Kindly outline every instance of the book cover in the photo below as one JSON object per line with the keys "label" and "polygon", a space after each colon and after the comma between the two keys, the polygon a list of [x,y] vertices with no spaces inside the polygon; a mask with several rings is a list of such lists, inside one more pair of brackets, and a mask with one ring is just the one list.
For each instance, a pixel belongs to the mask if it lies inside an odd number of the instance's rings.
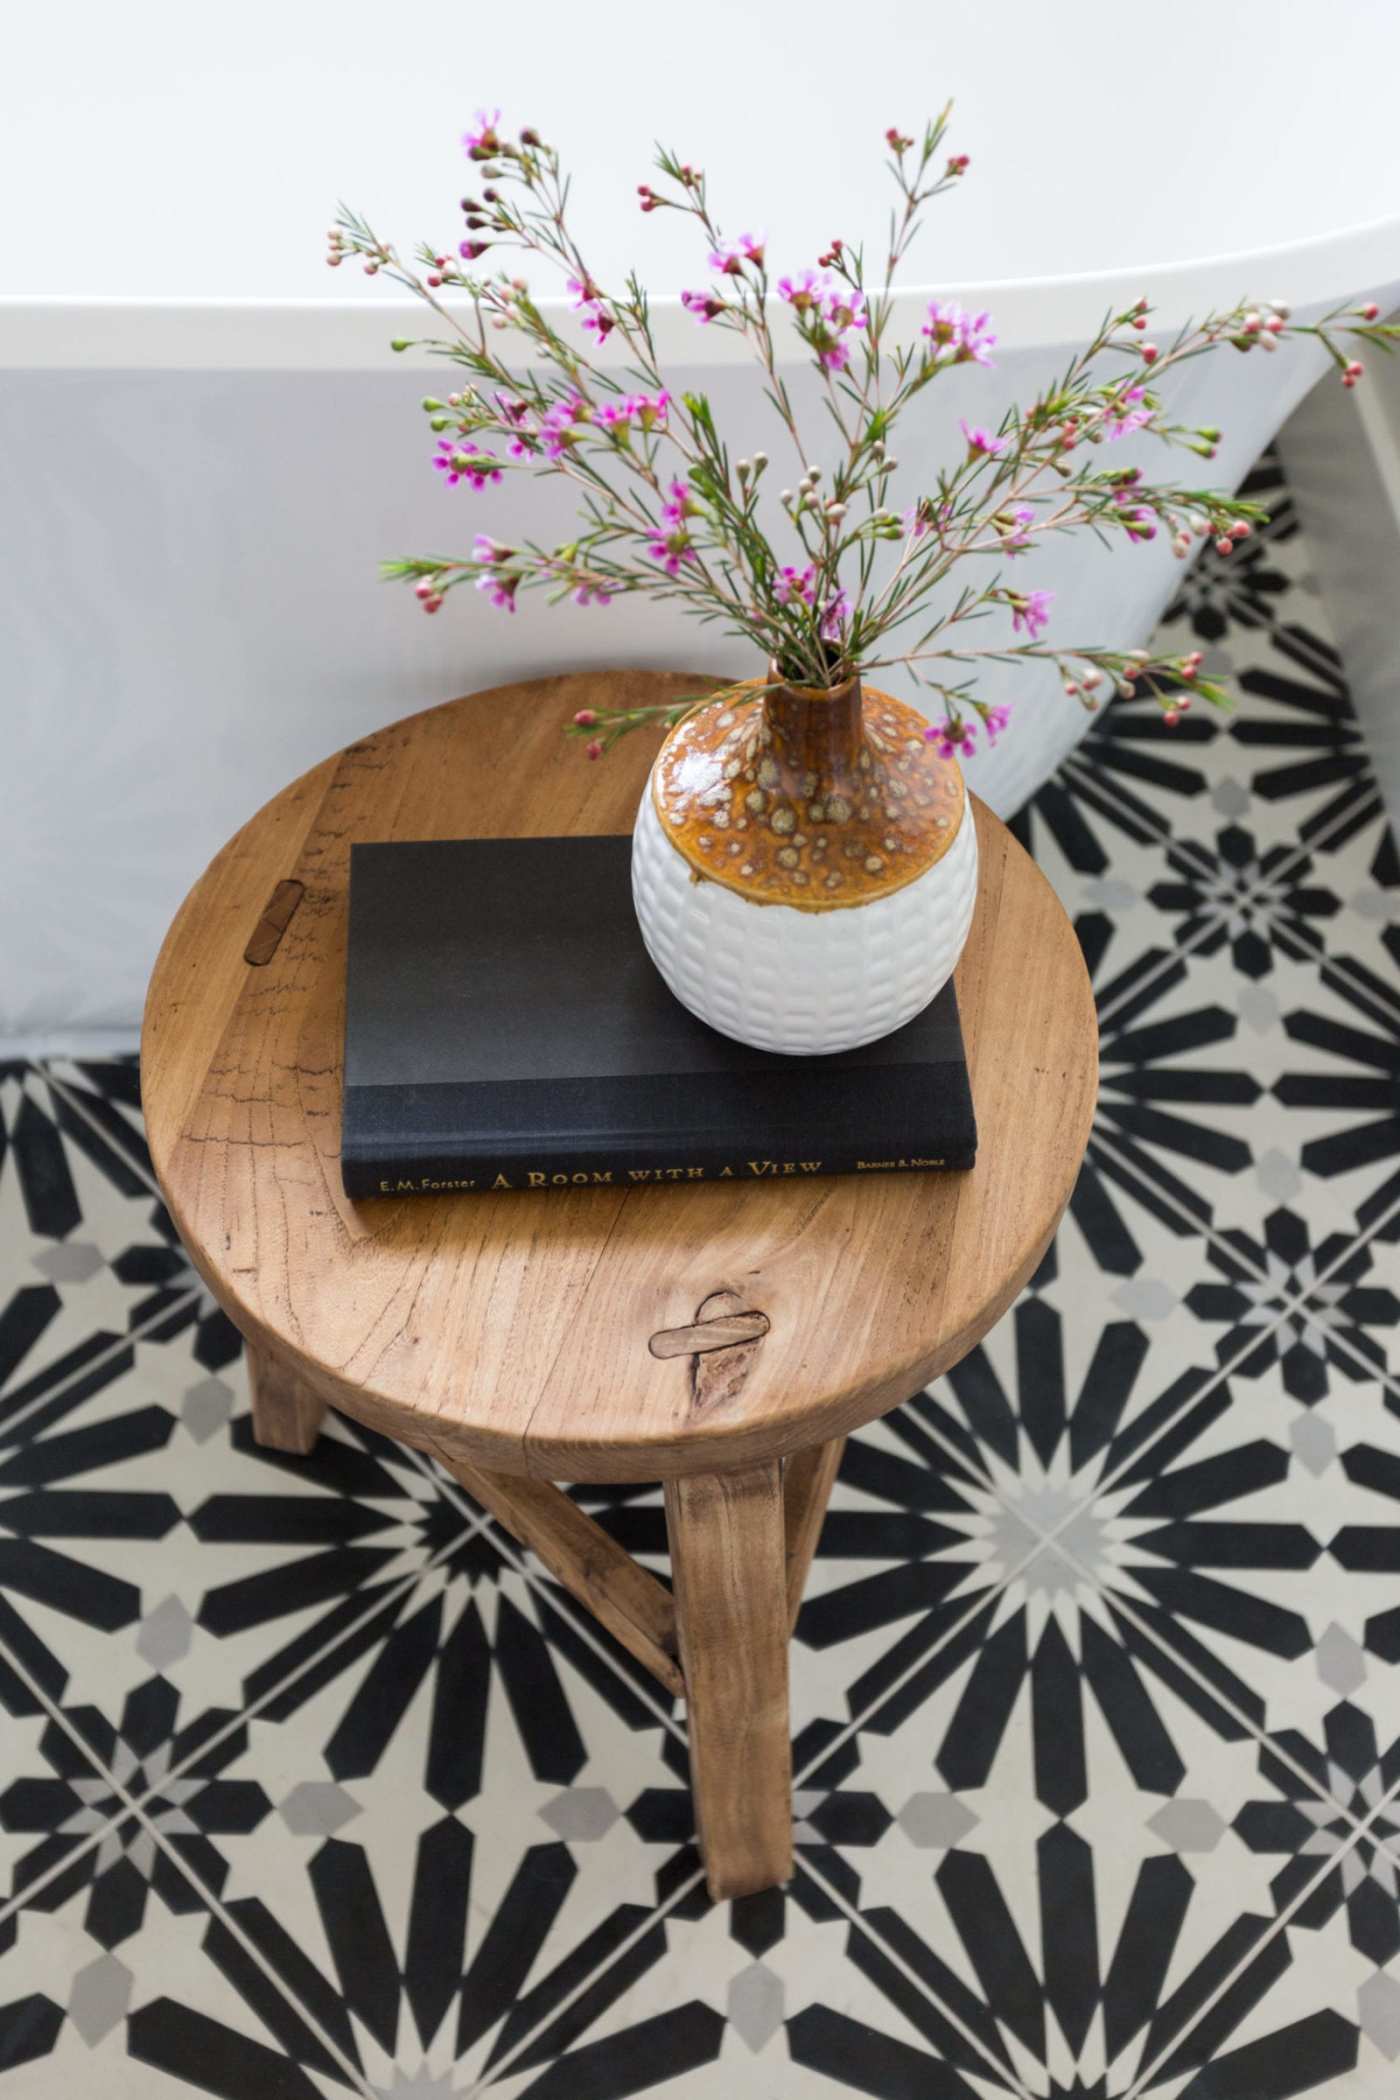
{"label": "book cover", "polygon": [[827,1056],[791,1057],[744,1047],[698,1021],[672,997],[645,953],[631,903],[629,838],[617,836],[355,844],[351,857],[342,1144],[342,1177],[350,1197],[799,1176],[970,1167],[976,1133],[953,986],[898,1032],[861,1049]]}

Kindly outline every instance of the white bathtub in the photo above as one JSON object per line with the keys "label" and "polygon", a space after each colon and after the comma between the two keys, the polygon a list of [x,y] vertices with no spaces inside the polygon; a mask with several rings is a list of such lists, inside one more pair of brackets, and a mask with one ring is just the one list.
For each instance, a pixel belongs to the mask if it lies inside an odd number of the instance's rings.
{"label": "white bathtub", "polygon": [[[1076,9],[1076,50],[1101,54],[1075,76],[1031,1],[981,11],[895,6],[851,9],[708,5],[668,32],[655,12],[614,8],[586,25],[553,0],[522,20],[481,22],[435,0],[398,21],[364,0],[242,7],[234,20],[149,1],[116,15],[93,4],[22,21],[0,93],[0,179],[22,209],[0,260],[0,669],[6,820],[0,842],[0,1046],[119,1039],[134,1027],[155,946],[180,895],[217,843],[289,775],[376,722],[463,689],[570,664],[651,663],[745,671],[741,647],[657,604],[501,616],[474,597],[429,621],[374,577],[382,553],[463,550],[475,530],[548,532],[561,492],[520,482],[480,495],[440,487],[417,397],[437,377],[386,350],[414,321],[375,286],[320,263],[330,204],[342,193],[400,239],[449,238],[468,172],[454,141],[477,100],[531,96],[507,115],[539,125],[568,147],[579,178],[579,222],[608,274],[635,260],[660,298],[658,328],[675,377],[709,391],[738,451],[775,443],[739,345],[679,312],[674,294],[706,273],[681,221],[631,210],[656,134],[703,160],[727,225],[766,225],[775,258],[801,265],[834,233],[878,237],[885,207],[879,133],[958,95],[953,144],[974,156],[965,190],[935,206],[909,272],[913,318],[930,288],[991,311],[1001,340],[996,371],[948,374],[899,448],[910,495],[963,415],[994,416],[1084,339],[1109,304],[1146,292],[1164,328],[1243,293],[1289,299],[1300,313],[1361,293],[1392,304],[1400,284],[1400,168],[1386,146],[1400,15],[1378,4],[1335,11],[1328,41],[1312,8],[1243,0],[1229,13],[1189,0],[1162,16],[1164,49],[1135,46],[1122,9],[1094,0]],[[1053,636],[1136,644],[1152,629],[1178,572],[1164,539],[1138,549],[1053,545],[1024,574],[1056,594]],[[1214,476],[1235,483],[1322,367],[1289,348],[1270,361],[1226,353],[1192,368],[1190,405],[1225,431]],[[1014,808],[1085,726],[1048,674],[985,688],[1016,703],[1016,726],[972,778],[999,810]]]}

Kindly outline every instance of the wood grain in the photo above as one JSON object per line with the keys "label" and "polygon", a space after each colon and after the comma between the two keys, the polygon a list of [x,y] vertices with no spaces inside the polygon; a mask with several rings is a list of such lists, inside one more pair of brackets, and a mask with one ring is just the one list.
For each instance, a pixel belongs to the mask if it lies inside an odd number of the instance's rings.
{"label": "wood grain", "polygon": [[473,1498],[493,1514],[511,1535],[533,1551],[554,1577],[585,1605],[628,1651],[649,1669],[674,1696],[684,1697],[685,1685],[677,1660],[676,1608],[671,1594],[555,1485],[510,1476],[494,1475],[439,1450],[443,1463]]}
{"label": "wood grain", "polygon": [[791,1455],[784,1463],[783,1480],[785,1515],[786,1587],[789,1627],[795,1626],[811,1565],[817,1547],[828,1504],[844,1450],[845,1438],[836,1438]]}
{"label": "wood grain", "polygon": [[[142,1077],[151,1152],[175,1222],[202,1277],[239,1326],[346,1412],[388,1433],[494,1472],[568,1480],[647,1479],[756,1464],[847,1432],[899,1402],[974,1346],[1035,1269],[1075,1178],[1094,1106],[1097,1046],[1092,997],[1073,931],[1048,885],[1000,823],[977,808],[982,865],[978,911],[957,979],[982,1144],[973,1172],[562,1191],[347,1201],[338,1168],[346,888],[352,840],[628,831],[656,740],[637,736],[591,766],[559,730],[578,707],[651,705],[698,689],[694,678],[623,670],[533,681],[464,699],[399,722],[324,762],[276,797],[216,857],[179,912],[155,967],[145,1017]],[[659,1357],[651,1339],[696,1325],[704,1307],[766,1315],[762,1339]],[[280,882],[302,883],[302,901],[265,966],[244,962],[250,928]]]}
{"label": "wood grain", "polygon": [[254,1440],[261,1445],[304,1456],[314,1447],[326,1409],[326,1402],[311,1390],[305,1380],[267,1351],[250,1345],[247,1354]]}
{"label": "wood grain", "polygon": [[717,1900],[751,1893],[788,1878],[792,1865],[788,1655],[781,1470],[775,1461],[742,1471],[667,1480],[665,1493],[682,1665],[687,1688],[692,1790],[710,1894]]}

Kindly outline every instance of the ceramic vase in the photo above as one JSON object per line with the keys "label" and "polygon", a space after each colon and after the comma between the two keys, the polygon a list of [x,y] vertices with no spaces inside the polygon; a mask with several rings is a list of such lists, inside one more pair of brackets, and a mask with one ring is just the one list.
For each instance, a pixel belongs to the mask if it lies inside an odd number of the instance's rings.
{"label": "ceramic vase", "polygon": [[654,763],[635,821],[632,864],[634,902],[647,951],[676,997],[698,1017],[732,1038],[762,1050],[811,1055],[849,1050],[893,1032],[927,1005],[952,973],[970,929],[978,882],[975,824],[960,768],[926,739],[926,721],[905,703],[850,678],[828,688],[783,683],[771,666],[769,678],[697,706],[671,730]]}

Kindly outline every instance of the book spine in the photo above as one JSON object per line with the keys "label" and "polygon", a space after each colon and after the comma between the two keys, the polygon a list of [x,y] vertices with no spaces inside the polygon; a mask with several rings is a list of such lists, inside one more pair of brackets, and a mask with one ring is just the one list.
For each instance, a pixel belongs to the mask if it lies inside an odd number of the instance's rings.
{"label": "book spine", "polygon": [[538,1155],[447,1159],[419,1155],[399,1160],[346,1157],[341,1162],[346,1194],[353,1199],[414,1194],[506,1192],[601,1186],[619,1188],[641,1185],[690,1185],[710,1181],[746,1181],[897,1172],[966,1170],[974,1164],[974,1150],[916,1153],[875,1150],[860,1154],[849,1152],[801,1158],[754,1156],[738,1157],[707,1150],[683,1158],[576,1153],[554,1158]]}

